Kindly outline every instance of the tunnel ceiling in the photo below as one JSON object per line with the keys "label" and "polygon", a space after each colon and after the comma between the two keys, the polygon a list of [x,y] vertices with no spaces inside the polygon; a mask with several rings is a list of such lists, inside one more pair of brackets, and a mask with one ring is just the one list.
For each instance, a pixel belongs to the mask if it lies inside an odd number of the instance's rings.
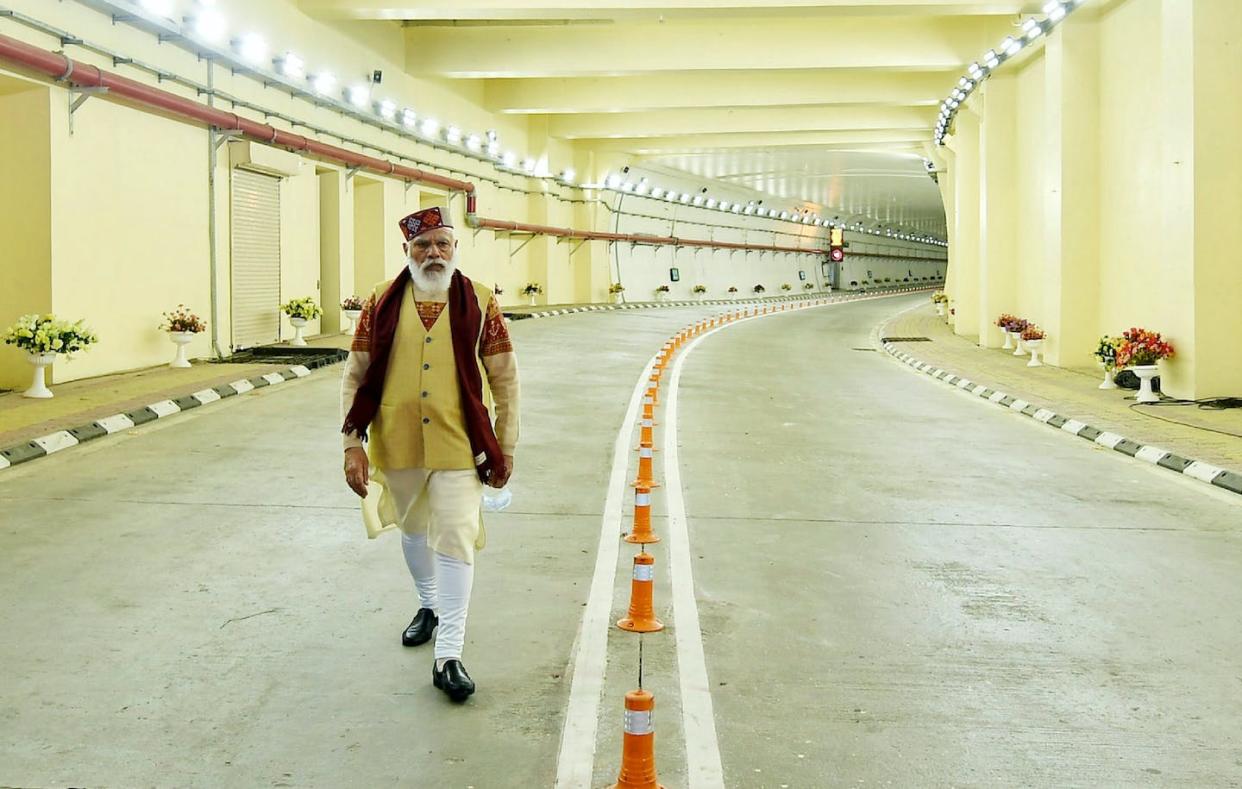
{"label": "tunnel ceiling", "polygon": [[418,76],[482,82],[486,107],[495,112],[546,116],[549,135],[632,156],[644,164],[749,187],[789,200],[807,200],[822,206],[825,214],[897,223],[910,230],[944,234],[945,222],[939,192],[923,168],[939,104],[971,61],[1017,28],[1021,14],[1038,12],[1040,3],[1015,0],[652,0],[588,3],[551,0],[300,0],[303,11],[332,22],[387,20],[406,27],[408,70]]}

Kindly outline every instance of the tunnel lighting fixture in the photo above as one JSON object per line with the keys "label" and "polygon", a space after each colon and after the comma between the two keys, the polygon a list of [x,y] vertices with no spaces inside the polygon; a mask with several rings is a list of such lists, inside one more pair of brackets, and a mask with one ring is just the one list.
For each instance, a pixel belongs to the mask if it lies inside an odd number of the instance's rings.
{"label": "tunnel lighting fixture", "polygon": [[717,205],[717,202],[715,198],[708,198],[705,204],[706,208],[711,209],[715,209]]}
{"label": "tunnel lighting fixture", "polygon": [[563,183],[571,185],[575,182],[575,171],[571,168],[565,168],[560,175],[560,179]]}
{"label": "tunnel lighting fixture", "polygon": [[620,176],[616,174],[607,174],[605,178],[605,184],[607,188],[616,190],[620,186],[621,182]]}
{"label": "tunnel lighting fixture", "polygon": [[665,193],[664,189],[660,187],[653,187],[651,192],[651,196],[656,199],[659,199],[663,197]]}
{"label": "tunnel lighting fixture", "polygon": [[703,198],[699,195],[695,194],[692,201],[694,206],[701,206],[703,202]]}
{"label": "tunnel lighting fixture", "polygon": [[173,18],[173,4],[172,0],[142,0],[141,4],[143,9],[152,14],[169,19]]}
{"label": "tunnel lighting fixture", "polygon": [[333,93],[336,83],[336,78],[331,72],[321,72],[311,77],[311,84],[314,91],[319,94],[326,96]]}
{"label": "tunnel lighting fixture", "polygon": [[453,145],[459,145],[462,140],[462,132],[460,128],[454,125],[450,125],[445,130],[445,139],[448,144]]}
{"label": "tunnel lighting fixture", "polygon": [[1004,53],[1009,56],[1015,55],[1023,48],[1023,43],[1020,39],[1016,39],[1011,36],[1007,36],[1001,43],[1001,48]]}
{"label": "tunnel lighting fixture", "polygon": [[465,147],[469,150],[476,153],[482,149],[482,138],[477,134],[471,134],[465,138]]}
{"label": "tunnel lighting fixture", "polygon": [[621,191],[625,193],[631,193],[634,189],[635,185],[630,181],[626,181],[621,184]]}
{"label": "tunnel lighting fixture", "polygon": [[1043,27],[1035,18],[1029,18],[1024,22],[1023,29],[1024,34],[1028,40],[1033,40],[1043,33]]}
{"label": "tunnel lighting fixture", "polygon": [[742,211],[742,206],[738,203],[734,203],[731,209],[734,214],[738,214]]}
{"label": "tunnel lighting fixture", "polygon": [[529,157],[523,160],[522,169],[529,174],[534,174],[537,167],[537,163],[535,159]]}
{"label": "tunnel lighting fixture", "polygon": [[198,0],[195,9],[185,20],[192,28],[196,36],[207,43],[218,43],[223,40],[227,27],[225,19],[222,13],[215,5],[215,0]]}
{"label": "tunnel lighting fixture", "polygon": [[433,118],[424,118],[421,122],[419,128],[423,136],[430,138],[435,136],[439,128],[439,122]]}
{"label": "tunnel lighting fixture", "polygon": [[517,163],[517,157],[515,153],[511,151],[505,151],[501,158],[501,163],[505,168],[514,169]]}
{"label": "tunnel lighting fixture", "polygon": [[675,202],[678,200],[678,196],[677,192],[673,190],[669,190],[665,196],[665,199],[670,202]]}
{"label": "tunnel lighting fixture", "polygon": [[500,145],[497,140],[492,140],[488,142],[486,150],[487,156],[493,160],[498,159],[502,156]]}
{"label": "tunnel lighting fixture", "polygon": [[395,119],[397,108],[396,102],[390,99],[386,99],[379,102],[376,107],[377,113],[385,119],[391,121]]}
{"label": "tunnel lighting fixture", "polygon": [[776,218],[778,214],[777,213],[776,209],[769,209],[768,214],[769,218]]}
{"label": "tunnel lighting fixture", "polygon": [[366,107],[370,101],[370,89],[364,85],[353,85],[348,88],[346,92],[346,97],[350,104],[356,107]]}
{"label": "tunnel lighting fixture", "polygon": [[305,73],[305,64],[301,57],[291,51],[287,51],[278,58],[274,60],[274,65],[279,73],[284,76],[291,79],[300,79],[304,77]]}
{"label": "tunnel lighting fixture", "polygon": [[646,195],[650,188],[647,178],[643,177],[635,187],[635,193],[639,195]]}
{"label": "tunnel lighting fixture", "polygon": [[691,201],[691,196],[687,193],[682,192],[679,198],[679,202],[683,204],[687,204]]}
{"label": "tunnel lighting fixture", "polygon": [[414,129],[417,123],[417,115],[413,109],[406,108],[402,110],[401,117],[401,122],[403,126],[410,129]]}
{"label": "tunnel lighting fixture", "polygon": [[235,50],[243,60],[252,65],[257,65],[266,61],[268,56],[268,47],[262,36],[256,33],[247,33],[233,40],[232,45]]}

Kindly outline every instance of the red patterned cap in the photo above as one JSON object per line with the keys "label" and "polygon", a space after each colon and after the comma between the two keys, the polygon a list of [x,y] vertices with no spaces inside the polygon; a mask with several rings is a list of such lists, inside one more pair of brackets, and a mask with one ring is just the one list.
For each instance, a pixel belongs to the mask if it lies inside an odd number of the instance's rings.
{"label": "red patterned cap", "polygon": [[442,227],[452,228],[453,226],[445,208],[431,207],[413,213],[400,220],[399,226],[407,242],[416,236],[431,230]]}

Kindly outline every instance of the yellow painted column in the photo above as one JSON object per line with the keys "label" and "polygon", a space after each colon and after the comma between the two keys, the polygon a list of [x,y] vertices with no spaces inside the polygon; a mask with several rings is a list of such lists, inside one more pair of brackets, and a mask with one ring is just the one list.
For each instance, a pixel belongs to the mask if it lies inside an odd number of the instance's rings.
{"label": "yellow painted column", "polygon": [[1236,94],[1242,77],[1242,52],[1237,45],[1242,33],[1242,4],[1225,0],[1204,0],[1194,3],[1166,0],[1161,5],[1161,33],[1163,48],[1162,185],[1164,227],[1160,240],[1162,257],[1169,267],[1169,282],[1159,285],[1170,303],[1164,325],[1148,327],[1162,331],[1175,345],[1176,358],[1162,365],[1162,389],[1168,395],[1189,399],[1242,394],[1242,356],[1238,351],[1238,337],[1242,335],[1242,271],[1237,253],[1242,246],[1242,150],[1236,143],[1237,130],[1242,124],[1242,108]]}
{"label": "yellow painted column", "polygon": [[956,244],[956,199],[955,195],[956,165],[956,158],[953,151],[946,146],[940,146],[938,163],[939,171],[937,182],[941,194],[946,216],[946,237],[948,244],[946,250],[947,260],[943,289],[947,292],[952,286],[956,264],[957,249]]}
{"label": "yellow painted column", "polygon": [[1043,220],[1047,241],[1045,248],[1045,315],[1024,316],[1039,323],[1048,333],[1044,354],[1048,362],[1065,367],[1090,367],[1099,332],[1099,230],[1100,200],[1098,155],[1099,49],[1097,22],[1091,14],[1076,14],[1066,19],[1050,37],[1045,46],[1045,167]]}
{"label": "yellow painted column", "polygon": [[[0,157],[5,163],[4,189],[0,189],[0,238],[4,239],[5,253],[0,259],[0,280],[5,284],[0,290],[0,331],[11,325],[23,314],[50,312],[52,307],[51,220],[51,144],[49,116],[52,105],[48,89],[31,85],[31,89],[0,95]],[[0,344],[0,388],[23,390],[31,384],[32,372],[24,353],[11,346]]]}
{"label": "yellow painted column", "polygon": [[355,289],[353,253],[353,209],[345,185],[344,171],[326,168],[318,171],[320,220],[320,276],[324,313],[321,324],[323,332],[341,332],[344,323],[339,310],[340,301],[346,296],[355,295],[365,298],[367,292],[360,292]]}
{"label": "yellow painted column", "polygon": [[972,107],[965,105],[957,113],[952,144],[955,156],[954,203],[954,221],[956,228],[954,243],[956,250],[952,266],[955,270],[951,287],[947,289],[955,315],[951,319],[956,334],[971,338],[978,337],[980,309],[979,301],[980,177],[979,157],[980,127],[979,118]]}
{"label": "yellow painted column", "polygon": [[976,100],[982,99],[983,119],[980,135],[980,207],[979,228],[980,263],[979,268],[980,308],[978,318],[979,344],[985,347],[1001,347],[1004,337],[994,322],[1000,313],[1015,311],[1017,271],[1017,220],[1016,79],[1012,73],[997,73],[986,82],[982,93]]}

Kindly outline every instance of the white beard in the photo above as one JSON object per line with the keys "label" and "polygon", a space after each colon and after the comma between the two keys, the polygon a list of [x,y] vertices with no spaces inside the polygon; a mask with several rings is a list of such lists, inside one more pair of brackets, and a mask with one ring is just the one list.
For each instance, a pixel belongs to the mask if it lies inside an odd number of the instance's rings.
{"label": "white beard", "polygon": [[454,261],[440,259],[445,268],[439,272],[429,272],[422,270],[412,258],[407,258],[407,266],[410,271],[414,285],[419,291],[435,295],[447,293],[452,276],[456,270],[456,265]]}

